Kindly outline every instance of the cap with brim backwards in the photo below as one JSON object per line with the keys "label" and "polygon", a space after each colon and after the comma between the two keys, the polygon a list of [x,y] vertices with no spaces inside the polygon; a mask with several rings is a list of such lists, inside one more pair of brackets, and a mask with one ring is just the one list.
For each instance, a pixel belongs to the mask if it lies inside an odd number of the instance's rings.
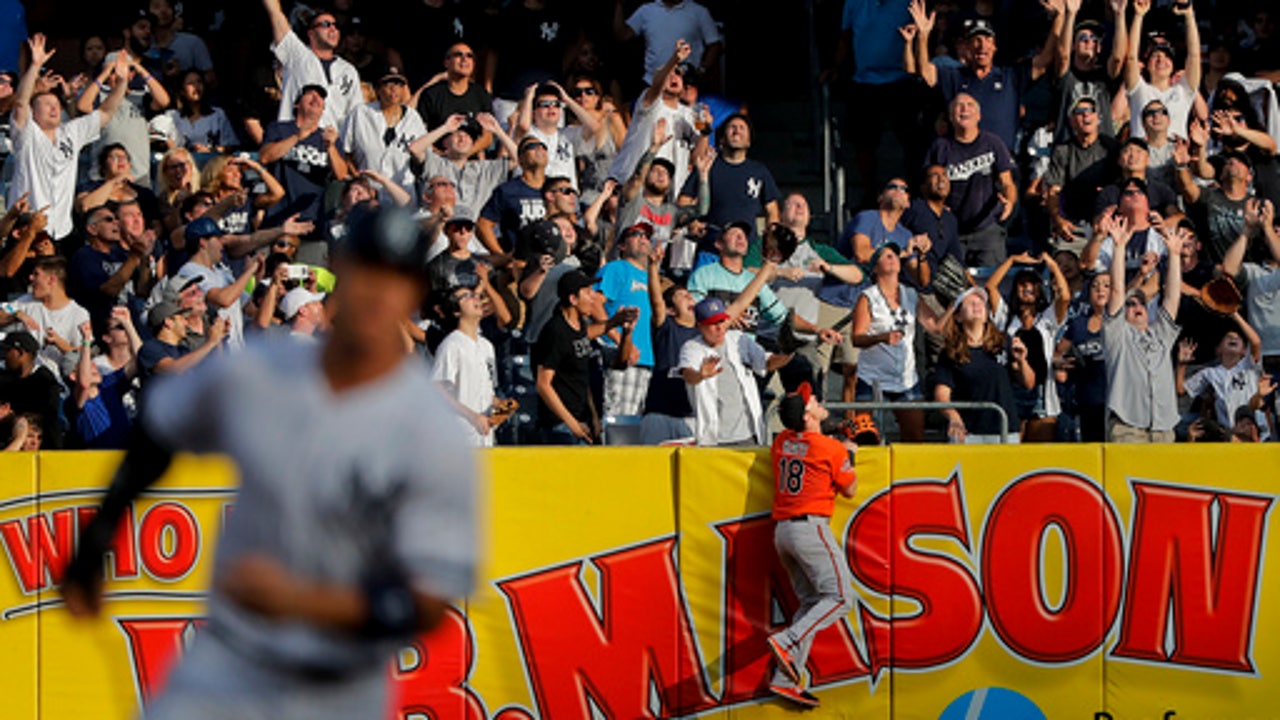
{"label": "cap with brim backwards", "polygon": [[780,421],[787,429],[797,432],[805,431],[805,416],[808,404],[812,396],[812,390],[809,382],[802,382],[795,391],[786,395],[779,403],[778,416]]}

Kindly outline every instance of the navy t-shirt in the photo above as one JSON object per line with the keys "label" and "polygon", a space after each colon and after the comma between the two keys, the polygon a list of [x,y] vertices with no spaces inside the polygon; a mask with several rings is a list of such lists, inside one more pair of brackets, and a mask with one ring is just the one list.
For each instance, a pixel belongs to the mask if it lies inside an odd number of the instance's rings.
{"label": "navy t-shirt", "polygon": [[118,299],[104,294],[98,289],[121,268],[128,258],[128,252],[118,244],[114,244],[106,254],[88,245],[84,245],[72,254],[67,266],[67,289],[69,295],[89,312],[95,334],[103,333],[112,308]]}
{"label": "navy t-shirt", "polygon": [[1089,316],[1087,312],[1071,319],[1068,323],[1063,337],[1072,343],[1072,353],[1077,359],[1075,368],[1069,372],[1068,381],[1073,391],[1064,395],[1073,399],[1075,407],[1097,407],[1106,405],[1107,386],[1105,361],[1101,328],[1096,332],[1091,332],[1088,327]]}
{"label": "navy t-shirt", "polygon": [[946,168],[952,186],[946,203],[956,216],[961,234],[972,233],[998,221],[1000,210],[997,191],[999,174],[1014,169],[1013,161],[1005,144],[993,133],[981,130],[973,142],[963,143],[949,137],[937,138],[926,153],[925,166],[940,165]]}
{"label": "navy t-shirt", "polygon": [[520,230],[545,216],[546,210],[541,191],[531,187],[518,176],[498,186],[481,210],[480,217],[496,223],[500,229],[499,242],[505,252],[513,252],[517,246]]}
{"label": "navy t-shirt", "polygon": [[[323,199],[326,187],[333,174],[321,131],[317,130],[289,150],[285,156],[271,164],[270,169],[285,190],[285,197],[270,208],[263,223],[264,228],[279,225],[296,212],[300,216],[299,220],[315,222],[318,227],[323,226],[322,219]],[[264,132],[263,145],[282,140],[298,133],[298,125],[294,120],[272,122]]]}
{"label": "navy t-shirt", "polygon": [[[748,239],[755,238],[755,218],[763,213],[765,204],[779,200],[780,192],[771,173],[763,163],[749,158],[738,164],[731,164],[718,157],[714,162],[709,173],[710,193],[710,205],[706,218],[707,222],[719,229],[707,234],[707,240],[712,243],[723,228],[732,222],[747,221],[753,227]],[[694,171],[689,176],[680,192],[681,195],[697,198],[700,186],[700,175]],[[699,248],[709,252],[715,252],[710,246]]]}
{"label": "navy t-shirt", "polygon": [[123,369],[103,375],[98,396],[89,400],[83,408],[76,408],[74,398],[69,398],[66,404],[67,416],[75,430],[80,447],[87,449],[124,449],[129,432],[130,421],[122,399],[131,389],[130,381]]}
{"label": "navy t-shirt", "polygon": [[[1005,410],[1012,434],[1018,432],[1017,421],[1018,415],[1008,368],[1007,353],[1002,349],[998,358],[981,347],[970,347],[970,361],[963,364],[957,363],[945,352],[939,355],[935,378],[936,385],[950,386],[952,401],[990,401],[998,404]],[[999,415],[993,410],[958,410],[969,434],[995,435],[1000,433]]]}
{"label": "navy t-shirt", "polygon": [[144,377],[149,377],[153,375],[156,367],[162,360],[167,358],[178,359],[186,355],[190,351],[183,347],[169,344],[154,338],[144,342],[138,351],[137,362]]}
{"label": "navy t-shirt", "polygon": [[684,327],[668,316],[661,325],[653,329],[652,339],[653,343],[654,364],[644,406],[646,413],[658,413],[674,417],[688,418],[694,415],[685,381],[680,371],[680,351],[685,342],[700,336],[697,326]]}
{"label": "navy t-shirt", "polygon": [[997,135],[1007,148],[1015,147],[1021,99],[1029,80],[1027,72],[1022,68],[1011,66],[996,66],[983,78],[979,79],[970,68],[937,65],[938,86],[947,104],[960,93],[970,94],[979,103],[981,110],[980,129]]}

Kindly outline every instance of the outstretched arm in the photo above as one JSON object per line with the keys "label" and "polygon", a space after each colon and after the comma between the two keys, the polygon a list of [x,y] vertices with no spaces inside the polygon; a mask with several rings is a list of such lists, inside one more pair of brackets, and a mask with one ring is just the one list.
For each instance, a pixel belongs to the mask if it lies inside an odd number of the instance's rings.
{"label": "outstretched arm", "polygon": [[268,14],[272,32],[272,45],[278,45],[281,41],[291,30],[288,19],[282,9],[280,0],[263,0],[263,4]]}
{"label": "outstretched arm", "polygon": [[[1139,55],[1144,17],[1151,7],[1151,0],[1134,0],[1134,16],[1128,36],[1128,46],[1124,69],[1124,84],[1126,92],[1131,92],[1141,79]],[[1117,23],[1123,22],[1123,18],[1117,18]]]}
{"label": "outstretched arm", "polygon": [[31,54],[31,61],[23,74],[15,91],[14,105],[11,114],[11,122],[15,129],[23,129],[30,117],[30,103],[34,90],[36,81],[43,67],[56,51],[51,49],[46,49],[46,37],[40,33],[36,33],[27,41]]}
{"label": "outstretched arm", "polygon": [[917,28],[915,43],[915,73],[921,77],[930,88],[937,85],[937,68],[929,56],[929,38],[936,19],[936,11],[926,13],[924,0],[912,0],[908,9]]}
{"label": "outstretched arm", "polygon": [[1188,2],[1184,8],[1175,2],[1172,6],[1174,14],[1181,16],[1184,22],[1187,53],[1185,61],[1186,81],[1193,92],[1199,90],[1202,76],[1200,36],[1195,16],[1193,3]]}

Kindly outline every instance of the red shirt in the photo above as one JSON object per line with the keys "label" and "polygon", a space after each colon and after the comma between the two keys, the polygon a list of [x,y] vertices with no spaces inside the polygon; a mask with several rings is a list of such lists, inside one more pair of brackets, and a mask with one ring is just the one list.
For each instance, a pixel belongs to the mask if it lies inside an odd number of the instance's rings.
{"label": "red shirt", "polygon": [[772,516],[777,521],[808,514],[830,516],[833,512],[836,492],[856,483],[856,474],[847,449],[841,442],[816,432],[799,432],[784,430],[774,440],[771,451],[772,466],[775,476],[774,498]]}

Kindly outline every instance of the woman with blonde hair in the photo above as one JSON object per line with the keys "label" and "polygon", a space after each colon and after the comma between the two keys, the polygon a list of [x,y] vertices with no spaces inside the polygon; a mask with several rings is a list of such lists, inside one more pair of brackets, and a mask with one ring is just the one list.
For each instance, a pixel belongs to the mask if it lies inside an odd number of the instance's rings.
{"label": "woman with blonde hair", "polygon": [[157,188],[158,201],[166,232],[171,231],[180,223],[180,210],[183,200],[200,190],[200,174],[193,157],[187,149],[179,147],[168,151],[161,160]]}
{"label": "woman with blonde hair", "polygon": [[[986,289],[973,287],[960,294],[943,324],[944,345],[937,364],[934,397],[937,402],[979,401],[994,402],[1003,408],[1007,422],[1016,422],[1017,410],[1013,393],[1014,382],[1027,389],[1034,385],[1035,375],[1027,359],[1027,347],[1016,337],[1008,343],[991,318],[988,306],[989,301]],[[953,443],[1001,443],[999,415],[993,410],[983,409],[966,410],[948,409],[943,411],[948,420],[948,436]],[[1009,443],[1019,443],[1019,434],[1012,432],[1006,437]]]}
{"label": "woman with blonde hair", "polygon": [[[228,234],[247,234],[256,229],[261,213],[284,197],[286,191],[276,178],[258,161],[248,156],[219,155],[209,160],[202,171],[201,187],[212,196],[216,204],[208,211]],[[243,184],[245,168],[254,171],[266,187],[266,191],[250,198],[250,190]]]}

